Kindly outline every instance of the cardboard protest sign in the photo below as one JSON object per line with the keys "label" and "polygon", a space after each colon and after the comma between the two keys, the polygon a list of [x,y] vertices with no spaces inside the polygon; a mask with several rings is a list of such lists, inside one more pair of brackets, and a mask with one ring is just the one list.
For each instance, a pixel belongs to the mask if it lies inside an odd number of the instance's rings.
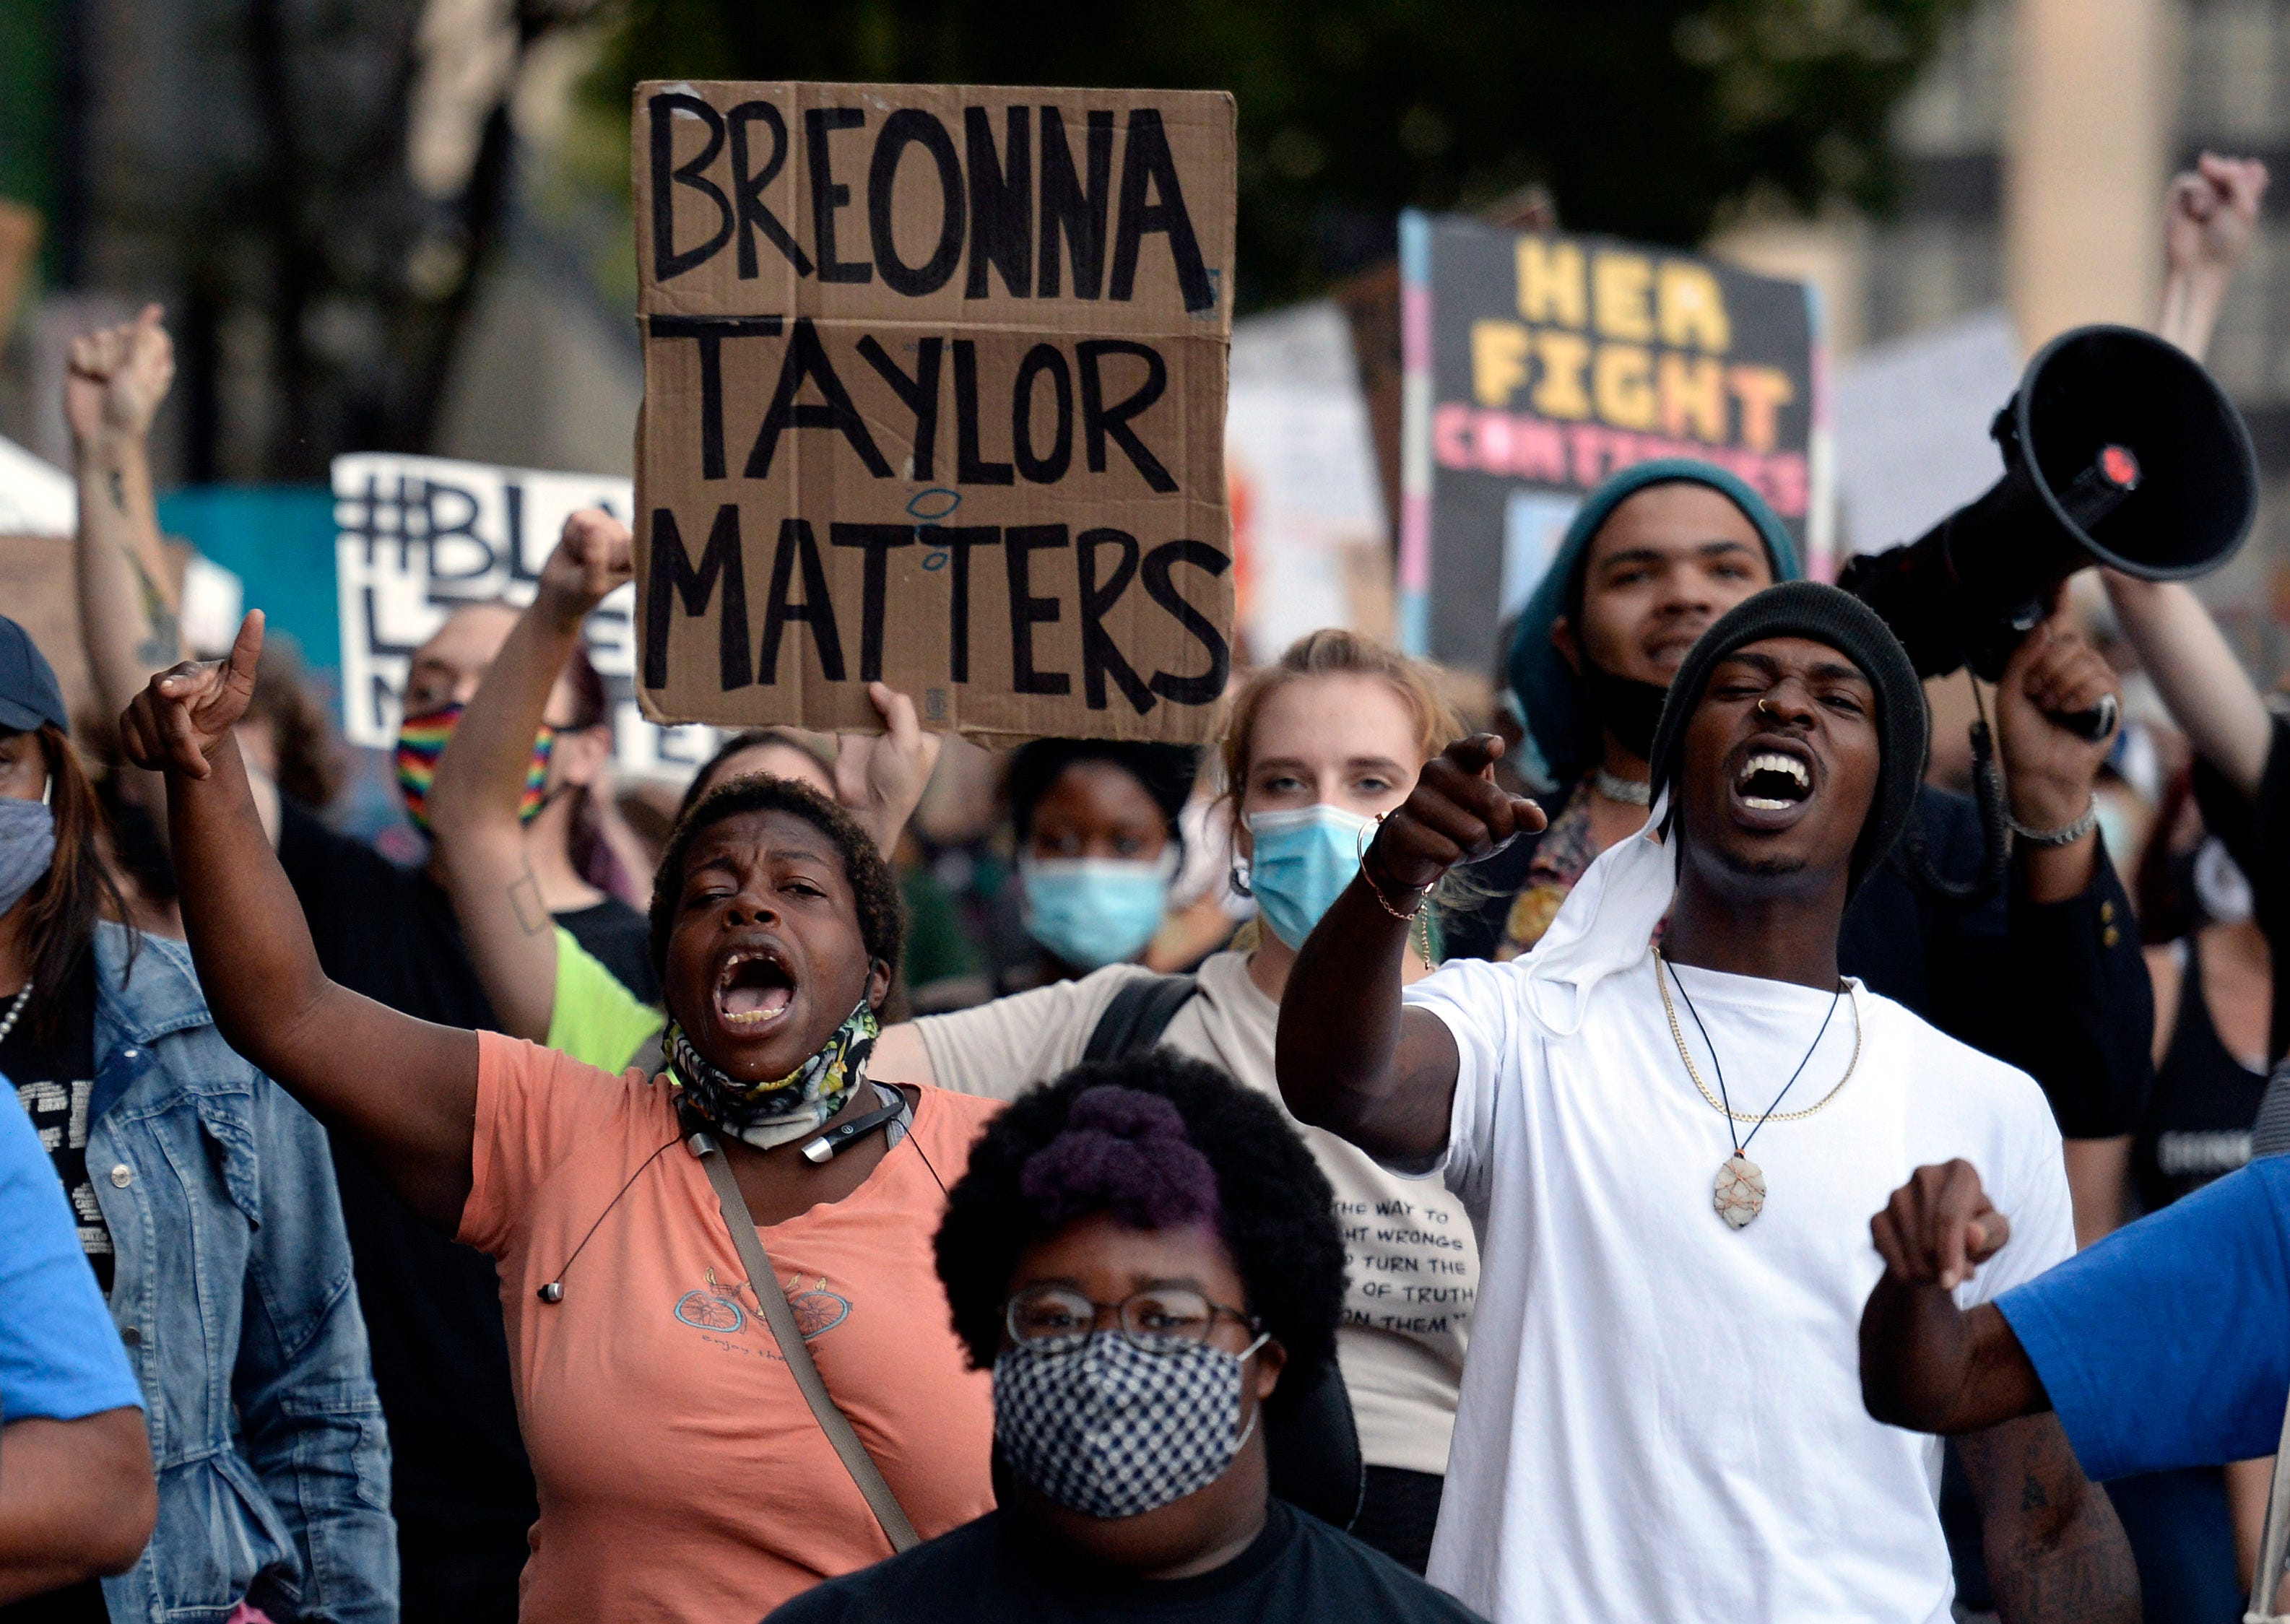
{"label": "cardboard protest sign", "polygon": [[926,726],[992,739],[1056,734],[1178,740],[1204,738],[1229,671],[1233,596],[1222,445],[1234,241],[1235,108],[1224,93],[782,84],[643,84],[635,92],[634,172],[647,395],[638,436],[637,532],[641,700],[655,719],[878,728],[864,684],[876,677],[915,696]]}
{"label": "cardboard protest sign", "polygon": [[1469,219],[1408,213],[1401,220],[1402,338],[1405,372],[1399,595],[1403,643],[1446,662],[1485,670],[1493,658],[1499,620],[1527,598],[1580,497],[1616,470],[1653,458],[1692,457],[1724,465],[1767,498],[1803,548],[1826,493],[1816,431],[1825,426],[1817,307],[1812,289],[1688,254],[1605,238],[1508,230]]}
{"label": "cardboard protest sign", "polygon": [[[332,469],[337,525],[337,588],[340,618],[345,737],[356,745],[388,749],[396,740],[412,654],[460,605],[504,600],[521,607],[533,596],[540,571],[571,512],[594,505],[625,518],[632,510],[633,491],[628,479],[502,468],[427,457],[363,452],[335,459]],[[712,728],[660,730],[642,717],[635,696],[634,589],[624,586],[591,613],[584,628],[587,652],[613,698],[616,758],[626,772],[674,776],[686,773],[710,756],[717,741]]]}

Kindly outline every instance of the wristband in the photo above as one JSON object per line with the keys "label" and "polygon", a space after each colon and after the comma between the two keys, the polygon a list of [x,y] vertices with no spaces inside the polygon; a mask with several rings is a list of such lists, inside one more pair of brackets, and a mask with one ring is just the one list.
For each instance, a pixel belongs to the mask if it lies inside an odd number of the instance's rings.
{"label": "wristband", "polygon": [[2084,814],[2069,824],[2054,829],[2044,830],[2029,828],[2006,812],[2006,821],[2013,834],[2023,842],[2047,848],[2058,848],[2073,844],[2093,830],[2098,824],[2099,813],[2096,796],[2094,793]]}

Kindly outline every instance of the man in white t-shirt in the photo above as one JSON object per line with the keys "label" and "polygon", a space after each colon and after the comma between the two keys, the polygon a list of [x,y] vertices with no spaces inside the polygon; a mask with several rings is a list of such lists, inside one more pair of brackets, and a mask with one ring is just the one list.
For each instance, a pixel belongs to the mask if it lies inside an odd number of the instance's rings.
{"label": "man in white t-shirt", "polygon": [[[1939,1444],[1870,1420],[1860,1397],[1857,1334],[1862,1304],[1882,1270],[1865,1216],[1919,1166],[1962,1158],[1982,1168],[2011,1239],[1956,1290],[1968,1306],[2039,1273],[2074,1250],[2058,1132],[2034,1083],[1838,975],[1835,948],[1846,903],[1902,828],[1924,763],[1927,731],[1921,689],[1896,640],[1864,605],[1831,588],[1799,582],[1765,590],[1724,616],[1694,647],[1671,688],[1653,756],[1655,804],[1646,828],[1594,862],[1533,955],[1511,964],[1454,963],[1400,995],[1407,916],[1445,872],[1541,820],[1492,781],[1493,739],[1453,746],[1381,828],[1357,878],[1303,947],[1282,1012],[1276,1065],[1290,1109],[1401,1170],[1440,1170],[1479,1227],[1484,1272],[1429,1577],[1501,1624],[1716,1618],[1748,1624],[1946,1621],[1953,1588],[1936,1508]],[[2114,1512],[2080,1471],[2054,1417],[2018,1419],[1962,1441],[1983,1513],[1990,1578],[2005,1620],[2136,1620],[2137,1576]]]}

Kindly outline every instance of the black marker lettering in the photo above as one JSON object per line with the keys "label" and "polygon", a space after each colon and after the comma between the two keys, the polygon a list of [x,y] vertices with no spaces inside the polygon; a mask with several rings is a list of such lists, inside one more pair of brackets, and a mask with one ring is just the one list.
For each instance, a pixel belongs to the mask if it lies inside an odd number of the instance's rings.
{"label": "black marker lettering", "polygon": [[[965,231],[965,202],[963,173],[952,140],[935,116],[919,108],[906,108],[891,112],[878,134],[870,164],[868,207],[872,250],[885,283],[895,292],[911,297],[925,296],[946,285],[959,265]],[[893,227],[893,204],[899,162],[909,144],[920,144],[934,162],[941,190],[941,220],[938,243],[930,259],[920,267],[909,267],[900,258]]]}
{"label": "black marker lettering", "polygon": [[980,421],[975,340],[957,338],[953,342],[957,451],[957,483],[966,484],[1010,485],[1015,482],[1011,463],[982,461],[980,448]]}
{"label": "black marker lettering", "polygon": [[654,316],[645,319],[652,338],[692,338],[698,345],[701,367],[701,456],[703,479],[719,479],[725,476],[720,348],[723,338],[742,336],[777,336],[781,331],[781,317],[774,316],[757,317],[687,317]]}
{"label": "black marker lettering", "polygon": [[926,548],[946,548],[951,556],[949,665],[949,680],[957,683],[969,682],[971,550],[973,547],[999,545],[1002,538],[999,526],[947,527],[926,524],[920,529],[920,543]]}
{"label": "black marker lettering", "polygon": [[1033,250],[1031,110],[1021,105],[1006,108],[1006,161],[997,158],[988,109],[973,107],[964,112],[970,192],[971,249],[965,297],[974,300],[989,297],[989,266],[1000,272],[1006,291],[1013,297],[1025,298],[1031,293]]}
{"label": "black marker lettering", "polygon": [[850,187],[834,180],[829,134],[831,131],[864,126],[864,114],[859,108],[810,108],[805,113],[818,277],[822,282],[863,284],[872,281],[872,268],[865,261],[841,261],[837,257],[835,213],[849,201]]}
{"label": "black marker lettering", "polygon": [[925,483],[934,478],[934,442],[939,411],[941,364],[944,340],[936,336],[917,340],[916,373],[909,378],[871,334],[861,338],[857,348],[861,356],[870,363],[915,416],[911,471],[908,477]]}
{"label": "black marker lettering", "polygon": [[[1063,478],[1071,462],[1074,401],[1072,380],[1065,356],[1055,345],[1042,342],[1029,349],[1018,368],[1013,399],[1013,451],[1017,470],[1033,484],[1053,484]],[[1036,378],[1045,372],[1053,381],[1055,407],[1055,436],[1046,456],[1035,453],[1031,428]]]}
{"label": "black marker lettering", "polygon": [[[1141,343],[1123,340],[1083,340],[1077,346],[1087,468],[1092,472],[1106,471],[1106,440],[1109,436],[1119,445],[1151,490],[1164,493],[1175,492],[1180,486],[1129,425],[1132,420],[1150,407],[1166,391],[1167,366],[1157,349]],[[1147,377],[1133,393],[1109,408],[1105,404],[1099,363],[1109,355],[1129,356],[1147,363]]]}
{"label": "black marker lettering", "polygon": [[[742,472],[745,478],[768,478],[780,436],[788,428],[827,428],[841,430],[868,470],[877,477],[892,477],[892,472],[829,360],[813,321],[798,317],[773,398]],[[817,383],[824,402],[798,404],[796,398],[806,380]]]}
{"label": "black marker lettering", "polygon": [[[1109,675],[1140,716],[1149,711],[1155,703],[1153,694],[1124,657],[1115,638],[1102,627],[1103,617],[1114,608],[1137,571],[1140,549],[1136,538],[1118,529],[1102,528],[1082,532],[1076,540],[1083,681],[1085,703],[1090,709],[1107,709],[1106,677]],[[1101,544],[1119,548],[1119,559],[1109,579],[1101,587],[1096,579],[1095,552]]]}
{"label": "black marker lettering", "polygon": [[1109,207],[1111,193],[1110,167],[1114,125],[1109,109],[1087,113],[1085,159],[1088,179],[1085,188],[1077,177],[1059,108],[1047,105],[1041,109],[1041,214],[1038,294],[1045,298],[1059,296],[1061,289],[1059,240],[1061,234],[1071,251],[1076,297],[1093,300],[1100,297]]}
{"label": "black marker lettering", "polygon": [[[785,624],[792,620],[805,622],[812,632],[822,674],[829,682],[845,680],[845,667],[833,606],[812,524],[802,518],[787,518],[781,522],[774,558],[757,667],[758,680],[765,685],[775,685],[779,650]],[[788,593],[795,566],[799,561],[803,573],[805,598],[800,604],[789,602]]]}
{"label": "black marker lettering", "polygon": [[1035,669],[1032,629],[1036,623],[1057,623],[1061,608],[1058,598],[1033,596],[1030,591],[1029,557],[1036,549],[1062,549],[1069,546],[1068,526],[1061,524],[1007,527],[1005,532],[1005,552],[1008,585],[1013,693],[1061,696],[1071,692],[1070,675],[1060,672],[1041,672]]}
{"label": "black marker lettering", "polygon": [[913,546],[917,538],[915,525],[837,523],[830,524],[830,544],[837,548],[863,548],[862,626],[860,681],[873,682],[882,677],[882,652],[887,580],[887,554],[890,549]]}
{"label": "black marker lettering", "polygon": [[1158,670],[1149,684],[1154,692],[1175,704],[1203,705],[1213,703],[1222,695],[1230,672],[1230,646],[1213,624],[1186,600],[1173,582],[1171,571],[1181,563],[1193,565],[1219,577],[1230,567],[1230,558],[1206,543],[1195,540],[1175,540],[1159,546],[1146,556],[1141,571],[1147,593],[1209,652],[1208,669],[1196,676],[1181,676]]}
{"label": "black marker lettering", "polygon": [[672,510],[656,508],[652,527],[649,588],[645,596],[644,680],[647,688],[662,689],[669,682],[669,647],[673,604],[680,599],[686,618],[702,618],[720,581],[722,591],[718,618],[720,690],[728,692],[749,684],[753,679],[749,660],[747,607],[738,508],[728,502],[718,508],[699,568],[693,568]]}
{"label": "black marker lettering", "polygon": [[[1138,108],[1131,113],[1125,151],[1109,294],[1116,301],[1132,299],[1141,236],[1157,231],[1167,236],[1185,308],[1195,313],[1213,308],[1214,298],[1182,194],[1161,116],[1156,108]],[[1158,201],[1149,205],[1145,200],[1149,184],[1157,191]]]}
{"label": "black marker lettering", "polygon": [[[725,132],[723,117],[701,98],[679,92],[659,92],[651,97],[651,198],[655,280],[662,283],[698,267],[714,256],[730,238],[733,227],[733,210],[722,190],[703,174],[724,147]],[[719,219],[711,235],[697,247],[679,252],[675,250],[674,195],[679,185],[711,199]],[[708,131],[707,143],[696,156],[679,166],[673,163],[674,124],[679,111],[701,119]]]}
{"label": "black marker lettering", "polygon": [[[767,101],[750,101],[733,108],[726,116],[732,157],[732,177],[738,216],[737,274],[741,279],[753,279],[759,275],[754,233],[760,230],[802,276],[813,274],[813,263],[792,235],[763,201],[763,192],[781,170],[789,153],[789,139],[784,119],[777,108]],[[771,155],[759,171],[750,172],[748,125],[757,121],[765,124],[772,137]]]}

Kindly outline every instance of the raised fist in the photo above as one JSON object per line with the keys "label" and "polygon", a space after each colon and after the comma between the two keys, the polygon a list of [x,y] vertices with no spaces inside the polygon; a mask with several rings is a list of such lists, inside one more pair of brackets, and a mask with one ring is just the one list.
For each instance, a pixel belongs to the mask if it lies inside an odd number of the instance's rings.
{"label": "raised fist", "polygon": [[75,438],[84,443],[107,432],[140,437],[147,434],[175,373],[172,341],[162,322],[162,306],[147,305],[134,321],[81,336],[69,345],[65,399],[66,418]]}

